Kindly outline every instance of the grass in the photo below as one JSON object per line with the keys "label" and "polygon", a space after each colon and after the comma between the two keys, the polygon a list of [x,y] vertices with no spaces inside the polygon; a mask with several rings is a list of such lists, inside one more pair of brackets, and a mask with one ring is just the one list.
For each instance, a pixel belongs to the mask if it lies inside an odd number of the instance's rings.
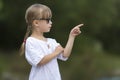
{"label": "grass", "polygon": [[[120,75],[120,73],[118,72],[116,72],[120,70],[120,60],[119,56],[107,54],[108,53],[100,53],[94,52],[96,53],[89,52],[85,52],[87,53],[79,54],[72,54],[70,58],[65,62],[59,61],[60,69],[63,80],[92,80],[96,78],[98,78],[104,76],[111,76]],[[25,56],[19,56],[18,52],[14,51],[13,51],[8,53],[4,52],[0,52],[0,74],[1,76],[0,80],[7,80],[7,78],[12,78],[8,80],[28,80],[29,70],[30,70],[30,66],[26,61],[24,57]]]}
{"label": "grass", "polygon": [[6,52],[8,53],[5,52],[1,52],[0,55],[0,64],[1,62],[0,68],[0,72],[1,76],[0,80],[8,80],[6,79],[11,80],[16,80],[16,78],[19,78],[17,80],[28,80],[26,78],[28,75],[28,73],[30,66],[29,66],[24,58],[24,56],[19,56],[18,52],[12,51],[14,52],[8,52],[10,53]]}

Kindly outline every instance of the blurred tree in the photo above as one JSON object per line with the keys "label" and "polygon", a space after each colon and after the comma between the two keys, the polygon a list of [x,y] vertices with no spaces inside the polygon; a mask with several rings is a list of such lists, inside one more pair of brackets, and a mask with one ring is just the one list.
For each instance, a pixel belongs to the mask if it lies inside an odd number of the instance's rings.
{"label": "blurred tree", "polygon": [[0,0],[0,12],[3,7],[3,5],[2,0]]}
{"label": "blurred tree", "polygon": [[[0,16],[0,20],[1,28],[0,26],[1,38],[1,43],[0,47],[3,48],[14,48],[18,48],[22,42],[22,40],[26,31],[26,26],[24,18],[25,12],[25,11],[28,7],[29,6],[34,3],[41,3],[49,6],[51,9],[53,13],[53,26],[54,28],[52,30],[47,36],[55,37],[57,40],[65,45],[67,38],[69,32],[71,28],[80,23],[84,23],[86,25],[82,28],[83,36],[88,36],[98,41],[103,45],[106,50],[110,50],[119,52],[119,48],[118,50],[120,44],[119,41],[120,39],[118,35],[120,32],[120,22],[119,24],[120,16],[120,12],[119,7],[120,1],[118,0],[102,0],[98,1],[94,0],[74,0],[74,2],[71,0],[60,1],[52,0],[23,0],[25,1],[21,0],[10,1],[6,0],[2,1],[2,0],[0,2],[0,12],[1,10]],[[81,39],[79,38],[78,38],[79,40]],[[81,42],[76,42],[79,43]]]}

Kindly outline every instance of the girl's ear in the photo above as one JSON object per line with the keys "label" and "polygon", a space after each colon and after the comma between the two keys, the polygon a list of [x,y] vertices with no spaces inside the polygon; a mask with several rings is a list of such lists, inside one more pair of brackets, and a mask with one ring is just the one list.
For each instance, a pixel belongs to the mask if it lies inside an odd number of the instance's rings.
{"label": "girl's ear", "polygon": [[38,26],[38,20],[33,20],[33,24],[34,26]]}

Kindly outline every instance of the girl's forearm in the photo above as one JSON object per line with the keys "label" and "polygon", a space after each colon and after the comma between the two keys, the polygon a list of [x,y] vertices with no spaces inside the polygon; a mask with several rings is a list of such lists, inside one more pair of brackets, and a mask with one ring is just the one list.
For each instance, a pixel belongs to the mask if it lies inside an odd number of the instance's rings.
{"label": "girl's forearm", "polygon": [[69,57],[71,53],[73,46],[75,37],[73,36],[69,36],[68,41],[64,49],[63,56],[65,57]]}
{"label": "girl's forearm", "polygon": [[63,50],[62,46],[58,45],[60,46],[57,46],[54,52],[43,57],[43,59],[37,64],[39,65],[43,65],[47,63],[57,56],[62,52],[63,52]]}
{"label": "girl's forearm", "polygon": [[43,65],[47,63],[57,56],[58,54],[58,52],[54,52],[52,53],[47,55],[43,57],[43,58],[38,64],[38,66]]}

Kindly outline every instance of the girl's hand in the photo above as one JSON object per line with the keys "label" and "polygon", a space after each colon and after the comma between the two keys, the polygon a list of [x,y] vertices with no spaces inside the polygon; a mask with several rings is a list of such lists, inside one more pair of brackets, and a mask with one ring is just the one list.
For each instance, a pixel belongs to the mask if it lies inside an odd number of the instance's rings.
{"label": "girl's hand", "polygon": [[60,45],[56,47],[55,51],[57,54],[61,54],[59,53],[63,52],[64,48]]}
{"label": "girl's hand", "polygon": [[84,25],[82,24],[80,24],[76,26],[71,30],[70,35],[71,36],[75,37],[81,33],[80,28],[80,27]]}

